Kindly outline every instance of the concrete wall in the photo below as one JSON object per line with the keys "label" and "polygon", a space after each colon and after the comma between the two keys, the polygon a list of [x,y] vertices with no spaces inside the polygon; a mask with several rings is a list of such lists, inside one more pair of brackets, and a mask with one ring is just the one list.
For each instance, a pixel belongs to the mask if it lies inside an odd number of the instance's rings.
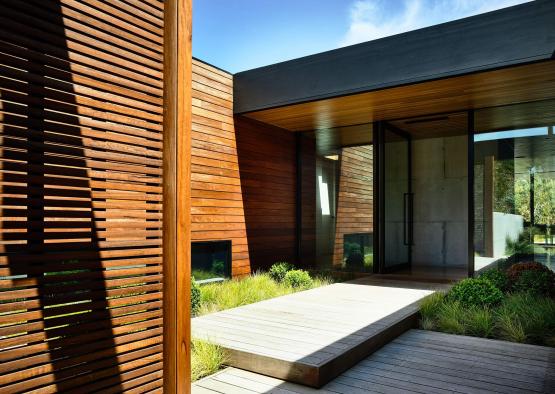
{"label": "concrete wall", "polygon": [[467,170],[467,136],[462,136],[442,138],[424,139],[413,141],[412,177],[414,197],[414,227],[413,266],[466,266],[468,261],[468,232],[467,228],[468,220],[467,185],[468,181]]}

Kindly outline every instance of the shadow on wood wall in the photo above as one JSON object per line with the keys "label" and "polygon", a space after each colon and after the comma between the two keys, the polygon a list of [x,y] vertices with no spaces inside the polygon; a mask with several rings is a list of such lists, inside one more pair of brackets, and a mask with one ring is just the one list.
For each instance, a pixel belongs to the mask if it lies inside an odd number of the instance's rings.
{"label": "shadow on wood wall", "polygon": [[[0,195],[1,201],[0,236],[0,392],[21,392],[39,389],[43,392],[117,392],[146,383],[159,388],[162,377],[161,157],[161,137],[162,3],[114,7],[103,2],[52,0],[3,0],[0,5]],[[141,34],[141,23],[148,26]]]}

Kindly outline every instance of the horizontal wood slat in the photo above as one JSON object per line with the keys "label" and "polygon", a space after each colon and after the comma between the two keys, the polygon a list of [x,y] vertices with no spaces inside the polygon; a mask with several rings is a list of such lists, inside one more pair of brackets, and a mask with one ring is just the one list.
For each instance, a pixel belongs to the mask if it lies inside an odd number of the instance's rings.
{"label": "horizontal wood slat", "polygon": [[252,270],[267,269],[274,263],[280,261],[294,262],[296,242],[296,143],[294,133],[240,116],[235,118],[241,185],[244,201],[245,222],[247,231]]}
{"label": "horizontal wood slat", "polygon": [[349,147],[342,148],[341,153],[340,171],[336,219],[335,240],[333,258],[333,265],[340,268],[344,261],[344,236],[350,234],[373,233],[373,145],[367,145],[363,146]]}
{"label": "horizontal wood slat", "polygon": [[[191,175],[191,182],[192,226],[192,241],[232,240],[232,275],[236,277],[251,273],[244,211],[233,115],[231,110],[233,85],[231,75],[199,61],[193,59],[193,108]],[[239,245],[245,248],[238,249]]]}
{"label": "horizontal wood slat", "polygon": [[[160,390],[162,386],[162,254],[163,44],[164,6],[161,0],[31,0],[27,1],[5,0],[0,5],[0,392],[34,392],[38,393],[71,392],[142,392]],[[198,114],[211,123],[223,121],[228,107],[216,112],[212,102]],[[200,177],[198,183],[237,185],[223,180],[227,172],[212,172]],[[223,145],[216,135],[198,149]],[[241,231],[242,227],[216,227],[212,231]],[[213,207],[203,202],[212,197],[201,195],[199,209]],[[228,93],[219,74],[217,82],[223,96]],[[234,203],[224,207],[237,210],[241,205]],[[199,81],[206,82],[206,71],[202,70]],[[238,256],[245,251],[237,249]]]}

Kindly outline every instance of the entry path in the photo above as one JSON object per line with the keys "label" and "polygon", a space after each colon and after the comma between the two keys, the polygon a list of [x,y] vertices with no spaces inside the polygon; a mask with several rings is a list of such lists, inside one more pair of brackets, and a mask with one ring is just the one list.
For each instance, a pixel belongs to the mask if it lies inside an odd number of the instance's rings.
{"label": "entry path", "polygon": [[233,368],[229,368],[199,381],[193,385],[193,394],[213,394],[217,393],[236,394],[268,393],[285,394],[336,394],[393,393],[469,393],[555,393],[555,349],[537,346],[418,330],[410,330],[371,355],[320,389],[315,389],[254,373]]}
{"label": "entry path", "polygon": [[230,365],[245,370],[314,387],[320,387],[409,329],[416,326],[419,301],[436,290],[448,288],[445,284],[388,280],[381,278],[366,277],[353,281],[334,284],[195,318],[192,322],[192,333],[195,338],[208,340],[224,347],[230,355]]}

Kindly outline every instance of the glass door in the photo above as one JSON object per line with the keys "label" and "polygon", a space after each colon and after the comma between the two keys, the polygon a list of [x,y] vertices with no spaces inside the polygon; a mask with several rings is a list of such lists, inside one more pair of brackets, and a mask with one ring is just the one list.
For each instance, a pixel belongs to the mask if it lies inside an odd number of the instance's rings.
{"label": "glass door", "polygon": [[380,265],[380,272],[385,273],[406,269],[410,269],[412,236],[412,213],[413,209],[411,187],[411,140],[409,134],[388,124],[384,124],[381,128],[381,179],[380,186],[381,196],[382,254]]}

